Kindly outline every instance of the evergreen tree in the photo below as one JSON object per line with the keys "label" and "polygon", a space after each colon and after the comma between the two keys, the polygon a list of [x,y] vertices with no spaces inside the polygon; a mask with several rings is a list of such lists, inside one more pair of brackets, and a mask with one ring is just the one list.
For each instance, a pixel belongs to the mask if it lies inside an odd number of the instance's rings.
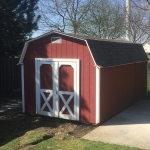
{"label": "evergreen tree", "polygon": [[29,39],[31,37],[33,30],[37,30],[38,26],[37,25],[37,21],[39,20],[40,16],[36,16],[35,11],[38,8],[37,5],[38,0],[0,0],[0,57],[12,57],[19,56],[23,47],[25,41]]}

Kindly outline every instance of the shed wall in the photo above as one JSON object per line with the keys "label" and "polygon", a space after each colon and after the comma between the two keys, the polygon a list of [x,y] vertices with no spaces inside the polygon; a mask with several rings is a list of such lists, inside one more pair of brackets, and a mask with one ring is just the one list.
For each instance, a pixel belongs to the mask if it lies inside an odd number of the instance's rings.
{"label": "shed wall", "polygon": [[147,62],[144,62],[140,63],[132,64],[120,66],[107,68],[101,68],[100,83],[101,88],[100,89],[100,122],[102,123],[121,111],[130,105],[134,103],[142,97],[146,95],[147,87]]}
{"label": "shed wall", "polygon": [[36,111],[35,84],[35,58],[57,58],[80,59],[80,112],[80,121],[84,122],[88,122],[95,123],[95,85],[96,81],[95,76],[95,68],[93,59],[92,59],[89,51],[84,41],[79,40],[64,36],[61,35],[62,39],[62,43],[60,44],[52,44],[51,41],[51,37],[60,37],[60,35],[58,34],[53,34],[46,37],[37,40],[30,43],[29,44],[24,60],[24,75],[25,85],[24,83],[25,89],[25,112],[30,113],[35,113]]}

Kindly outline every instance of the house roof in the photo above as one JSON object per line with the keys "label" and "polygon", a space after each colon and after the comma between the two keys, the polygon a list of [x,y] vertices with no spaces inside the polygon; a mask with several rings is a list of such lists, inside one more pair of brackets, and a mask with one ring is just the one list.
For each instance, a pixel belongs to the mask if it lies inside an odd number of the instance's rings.
{"label": "house roof", "polygon": [[85,41],[88,47],[91,54],[96,65],[100,67],[109,67],[121,65],[136,63],[143,62],[148,60],[147,56],[144,50],[142,45],[140,44],[130,42],[121,40],[110,40],[102,39],[86,36],[80,35],[68,34],[60,32],[54,31],[55,32],[50,32],[25,43],[25,45],[20,58],[19,64],[21,64],[23,61],[28,45],[31,42],[49,35],[55,33],[56,33],[67,36]]}
{"label": "house roof", "polygon": [[146,53],[150,53],[150,44],[148,43],[147,43],[143,45],[143,47]]}

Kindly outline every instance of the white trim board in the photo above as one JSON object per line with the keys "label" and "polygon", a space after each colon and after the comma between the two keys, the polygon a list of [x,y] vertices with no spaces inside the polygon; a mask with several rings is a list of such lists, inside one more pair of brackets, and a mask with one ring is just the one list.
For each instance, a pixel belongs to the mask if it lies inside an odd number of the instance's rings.
{"label": "white trim board", "polygon": [[73,59],[61,58],[63,59],[57,58],[35,58],[35,60],[39,60],[43,62],[52,61],[53,62],[54,61],[67,62],[75,62],[79,63],[79,59]]}
{"label": "white trim board", "polygon": [[95,102],[96,106],[96,117],[95,122],[96,124],[100,123],[100,67],[99,69],[96,65],[96,104]]}

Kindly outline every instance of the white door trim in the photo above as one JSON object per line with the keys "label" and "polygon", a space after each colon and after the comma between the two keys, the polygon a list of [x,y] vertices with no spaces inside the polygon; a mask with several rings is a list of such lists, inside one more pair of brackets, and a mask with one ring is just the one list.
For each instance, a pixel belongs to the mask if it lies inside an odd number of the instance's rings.
{"label": "white door trim", "polygon": [[[71,119],[68,114],[68,117],[63,117],[63,118],[75,120],[79,120],[79,93],[80,95],[79,90],[80,81],[79,76],[80,72],[79,65],[79,59],[63,59],[53,58],[55,59],[47,58],[35,58],[35,74],[36,78],[35,79],[36,84],[35,82],[36,90],[36,113],[39,113],[40,111],[40,107],[38,103],[40,100],[39,101],[40,95],[40,83],[38,79],[40,79],[40,71],[39,69],[42,64],[50,64],[55,71],[52,72],[54,72],[53,76],[53,80],[55,80],[55,82],[53,82],[53,95],[55,99],[58,99],[58,94],[55,94],[59,91],[58,90],[59,69],[55,69],[63,65],[71,65],[74,69],[74,101],[77,103],[73,104],[77,107],[76,108],[74,111],[74,115]],[[55,102],[57,103],[53,103],[53,107],[55,111],[54,112],[53,116],[57,117],[58,115],[58,101]],[[59,113],[59,116],[64,116],[63,114]],[[65,115],[67,116],[66,113]]]}

